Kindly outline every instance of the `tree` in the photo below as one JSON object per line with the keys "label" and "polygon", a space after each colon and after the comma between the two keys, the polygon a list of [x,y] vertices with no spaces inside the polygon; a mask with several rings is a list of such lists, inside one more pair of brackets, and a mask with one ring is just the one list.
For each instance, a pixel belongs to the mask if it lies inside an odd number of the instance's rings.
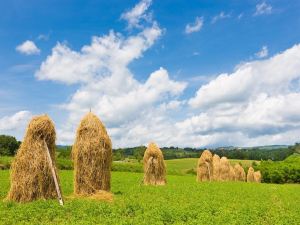
{"label": "tree", "polygon": [[7,155],[11,156],[15,155],[16,152],[20,145],[20,142],[17,141],[15,137],[6,135],[0,135],[0,155]]}

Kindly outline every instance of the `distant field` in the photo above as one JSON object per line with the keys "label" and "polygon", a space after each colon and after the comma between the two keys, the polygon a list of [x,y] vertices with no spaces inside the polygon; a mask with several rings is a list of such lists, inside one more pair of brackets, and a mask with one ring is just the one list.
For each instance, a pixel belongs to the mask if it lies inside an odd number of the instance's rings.
{"label": "distant field", "polygon": [[[167,168],[167,172],[168,174],[177,175],[181,175],[191,173],[195,173],[196,166],[197,164],[198,158],[183,158],[185,159],[181,159],[165,160],[165,161]],[[138,161],[135,161],[131,162],[113,162],[113,171],[132,172],[142,172],[142,163],[136,162]],[[57,162],[59,168],[64,169],[71,168],[72,164],[71,160],[63,159],[59,158],[58,157]],[[254,160],[237,160],[233,159],[235,160],[230,160],[231,164],[233,165],[240,162],[243,166],[243,167],[247,167],[251,166],[251,165]],[[6,165],[5,169],[6,168],[9,168],[10,163],[11,163],[13,158],[11,157],[4,157],[0,156],[0,165]]]}
{"label": "distant field", "polygon": [[77,199],[68,198],[73,191],[73,182],[72,171],[61,171],[60,176],[64,196],[66,200],[64,207],[60,207],[56,200],[38,201],[27,204],[21,204],[2,202],[9,188],[9,170],[2,170],[0,174],[0,224],[125,224],[227,224],[268,224],[272,225],[279,224],[300,225],[300,185],[284,185],[231,182],[217,183],[211,182],[197,183],[194,176],[175,176],[170,174],[167,178],[167,186],[155,187],[139,185],[143,175],[140,173],[118,172],[112,172],[112,190],[115,199],[113,203],[100,202],[95,200]]}

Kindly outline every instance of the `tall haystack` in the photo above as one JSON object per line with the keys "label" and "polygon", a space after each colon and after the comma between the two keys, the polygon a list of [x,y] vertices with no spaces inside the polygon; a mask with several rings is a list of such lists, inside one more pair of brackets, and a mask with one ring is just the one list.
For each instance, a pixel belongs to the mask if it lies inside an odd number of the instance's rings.
{"label": "tall haystack", "polygon": [[34,116],[28,125],[24,139],[20,147],[12,164],[10,177],[11,185],[7,198],[7,200],[19,202],[28,202],[39,199],[45,199],[56,198],[57,194],[56,193],[55,184],[51,173],[51,169],[48,161],[45,143],[47,144],[53,164],[55,165],[55,142],[56,136],[54,124],[50,118],[46,115]]}
{"label": "tall haystack", "polygon": [[215,181],[219,181],[220,177],[220,157],[216,154],[215,154],[212,159],[212,180]]}
{"label": "tall haystack", "polygon": [[197,181],[201,182],[202,181],[211,181],[212,179],[212,172],[213,168],[212,163],[212,158],[213,160],[212,154],[209,150],[205,150],[201,155],[198,161],[197,168]]}
{"label": "tall haystack", "polygon": [[233,166],[231,165],[230,164],[229,177],[230,182],[231,181],[235,181],[236,180],[235,177],[235,171]]}
{"label": "tall haystack", "polygon": [[241,181],[245,182],[246,178],[246,176],[245,172],[243,168],[240,164],[235,164],[234,168],[235,172],[235,180],[237,181]]}
{"label": "tall haystack", "polygon": [[249,167],[247,174],[247,182],[254,182],[254,169],[251,167]]}
{"label": "tall haystack", "polygon": [[164,158],[162,153],[158,146],[154,143],[150,143],[144,154],[143,160],[144,166],[144,176],[143,183],[146,185],[165,185],[166,183],[166,167],[164,162]]}
{"label": "tall haystack", "polygon": [[97,116],[90,112],[82,119],[77,130],[75,142],[72,149],[72,153],[74,164],[74,193],[80,195],[90,195],[99,193],[99,191],[110,191],[112,156],[112,144],[105,127]]}
{"label": "tall haystack", "polygon": [[226,157],[222,157],[220,160],[220,181],[229,181],[230,179],[230,164],[227,158]]}
{"label": "tall haystack", "polygon": [[261,172],[260,171],[256,171],[255,173],[254,171],[254,182],[261,183]]}

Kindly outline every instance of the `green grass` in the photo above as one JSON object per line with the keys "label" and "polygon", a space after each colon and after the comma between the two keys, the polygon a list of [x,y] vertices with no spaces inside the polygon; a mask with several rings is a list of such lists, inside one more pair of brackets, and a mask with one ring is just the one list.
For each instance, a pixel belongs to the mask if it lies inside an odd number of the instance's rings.
{"label": "green grass", "polygon": [[300,224],[300,185],[255,184],[234,182],[222,183],[197,183],[194,176],[180,176],[168,175],[168,185],[159,187],[146,186],[140,185],[143,173],[112,172],[112,189],[115,199],[113,203],[109,203],[92,200],[66,198],[73,192],[72,171],[60,171],[63,194],[66,199],[65,206],[60,207],[56,200],[40,201],[24,204],[20,204],[8,202],[2,202],[9,188],[9,170],[0,171],[0,224],[148,224],[245,224]]}

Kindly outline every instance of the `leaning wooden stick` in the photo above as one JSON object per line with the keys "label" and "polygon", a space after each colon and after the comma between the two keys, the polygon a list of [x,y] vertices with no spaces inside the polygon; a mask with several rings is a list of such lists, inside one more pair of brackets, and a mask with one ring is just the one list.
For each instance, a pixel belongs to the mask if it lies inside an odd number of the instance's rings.
{"label": "leaning wooden stick", "polygon": [[47,157],[49,165],[51,169],[52,174],[56,189],[57,195],[58,195],[58,199],[60,204],[61,205],[63,206],[64,204],[63,199],[61,193],[60,187],[58,183],[56,172],[53,165],[52,159],[50,155],[48,147],[44,139],[44,143],[46,150]]}

